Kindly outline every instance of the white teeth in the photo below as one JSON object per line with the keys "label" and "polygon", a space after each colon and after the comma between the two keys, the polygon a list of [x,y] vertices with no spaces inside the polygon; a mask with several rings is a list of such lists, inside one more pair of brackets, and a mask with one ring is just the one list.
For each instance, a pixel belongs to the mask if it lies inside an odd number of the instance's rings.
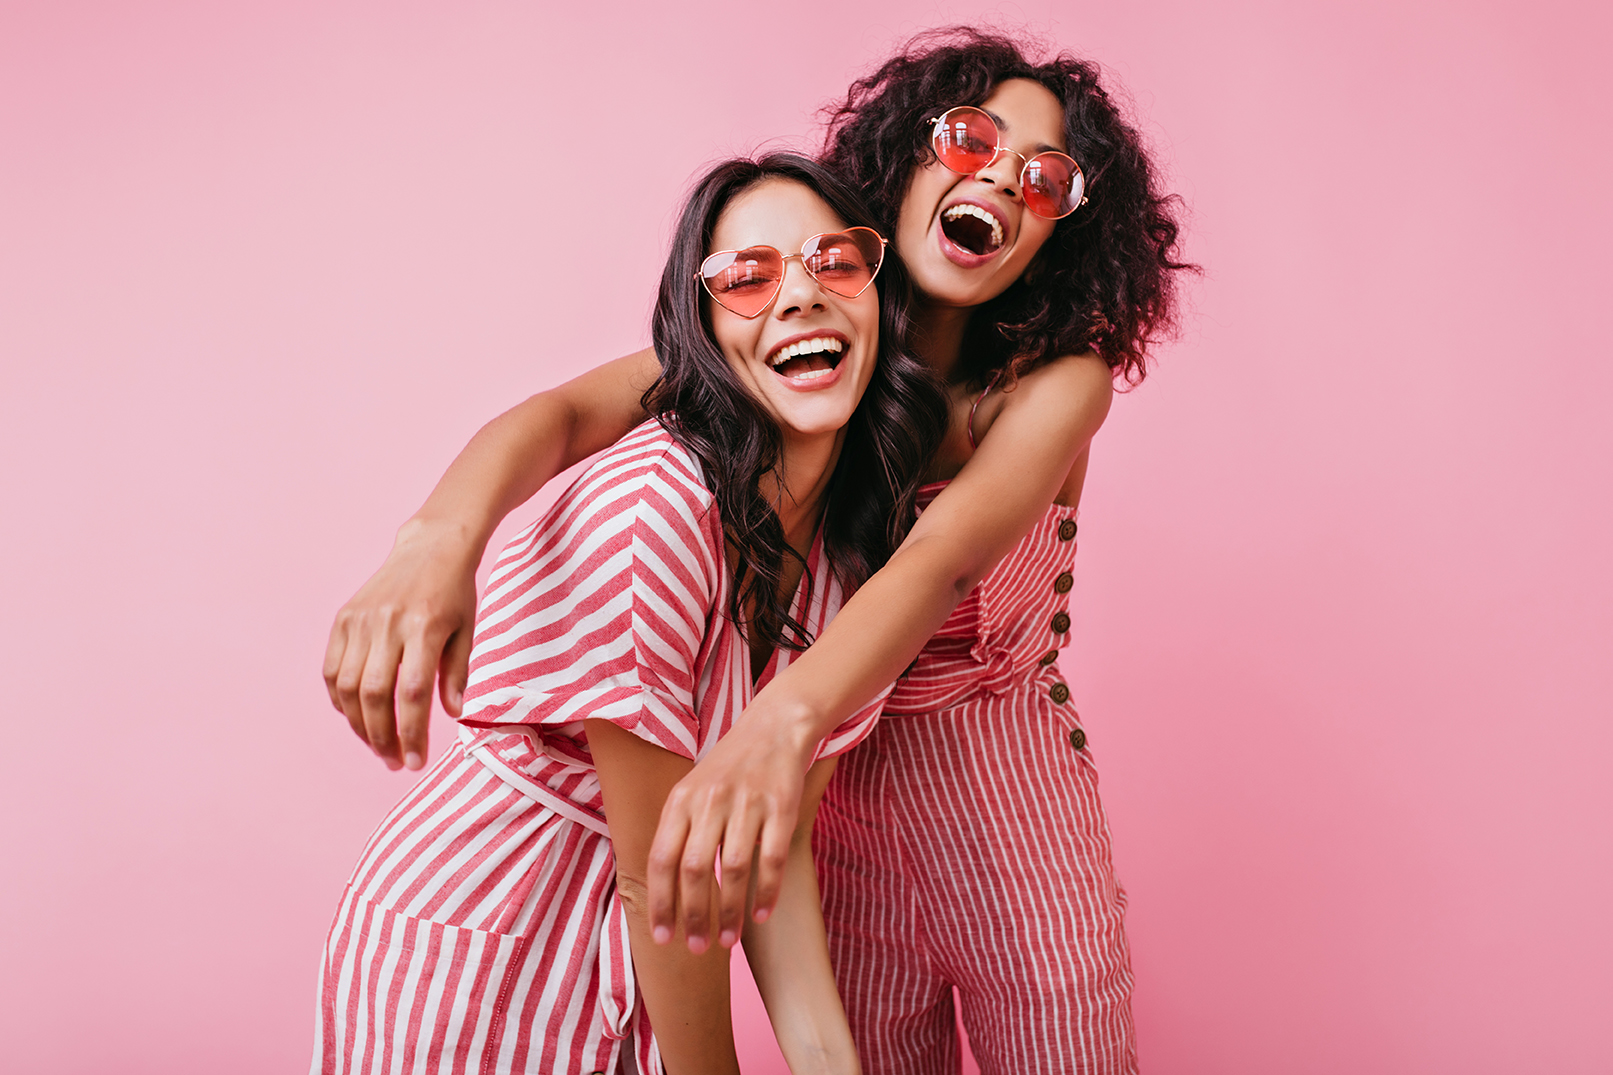
{"label": "white teeth", "polygon": [[777,367],[792,358],[808,354],[827,352],[832,353],[840,353],[844,347],[843,342],[835,337],[820,337],[798,341],[787,346],[769,359],[769,366]]}
{"label": "white teeth", "polygon": [[995,216],[981,207],[967,203],[960,203],[947,210],[943,215],[943,220],[954,220],[967,215],[981,220],[990,226],[992,247],[1000,246],[1003,240],[1003,230],[1001,224]]}

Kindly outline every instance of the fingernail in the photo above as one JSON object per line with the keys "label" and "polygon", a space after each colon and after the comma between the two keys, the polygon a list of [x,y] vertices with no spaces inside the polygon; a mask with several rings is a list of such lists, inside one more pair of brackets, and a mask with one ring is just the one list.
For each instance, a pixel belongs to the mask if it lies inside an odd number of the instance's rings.
{"label": "fingernail", "polygon": [[721,932],[719,942],[724,947],[732,947],[736,942],[738,938],[736,931],[730,929],[726,929]]}
{"label": "fingernail", "polygon": [[665,926],[655,926],[652,932],[653,939],[658,944],[664,944],[670,941],[672,937],[672,930]]}
{"label": "fingernail", "polygon": [[765,922],[769,917],[771,912],[771,908],[759,907],[754,910],[753,919],[758,923]]}
{"label": "fingernail", "polygon": [[408,752],[405,757],[405,767],[411,770],[417,770],[421,769],[423,765],[423,761],[420,755],[414,752]]}
{"label": "fingernail", "polygon": [[397,771],[402,768],[402,764],[394,758],[389,756],[384,756],[383,759],[386,766],[390,771]]}
{"label": "fingernail", "polygon": [[702,937],[690,937],[688,940],[688,947],[691,953],[698,955],[703,954],[709,946],[707,940]]}

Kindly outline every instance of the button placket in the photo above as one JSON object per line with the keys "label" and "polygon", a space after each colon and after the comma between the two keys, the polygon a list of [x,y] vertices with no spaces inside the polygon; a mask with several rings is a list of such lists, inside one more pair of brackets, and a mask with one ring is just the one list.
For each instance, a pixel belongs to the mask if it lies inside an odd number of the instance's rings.
{"label": "button placket", "polygon": [[[1051,619],[1050,626],[1054,633],[1062,635],[1070,631],[1071,619],[1067,612],[1060,609]],[[1056,705],[1063,705],[1068,702],[1070,695],[1069,687],[1064,682],[1054,682],[1049,689],[1049,696]],[[1053,589],[1060,595],[1068,594],[1073,585],[1073,575],[1067,570],[1060,573],[1053,582]],[[1061,522],[1058,532],[1060,540],[1071,540],[1075,534],[1075,522],[1067,518]],[[1046,652],[1039,662],[1042,667],[1050,666],[1057,658],[1057,647]]]}

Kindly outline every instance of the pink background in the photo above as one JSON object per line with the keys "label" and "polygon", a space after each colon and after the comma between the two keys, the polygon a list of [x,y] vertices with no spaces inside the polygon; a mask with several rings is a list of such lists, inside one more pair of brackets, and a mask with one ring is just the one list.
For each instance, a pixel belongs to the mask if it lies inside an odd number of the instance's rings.
{"label": "pink background", "polygon": [[[1150,1073],[1569,1073],[1613,1071],[1613,891],[1609,423],[1610,80],[1606,5],[1188,3],[952,5],[832,0],[811,8],[732,5],[476,5],[5,4],[0,11],[0,668],[4,674],[0,1039],[12,1072],[284,1072],[307,1063],[318,946],[364,836],[409,780],[383,771],[328,706],[317,670],[332,613],[380,561],[396,528],[478,424],[523,396],[641,344],[672,211],[700,164],[775,136],[796,145],[813,130],[812,112],[905,34],[931,22],[988,17],[1037,30],[1100,61],[1126,87],[1191,211],[1187,250],[1208,272],[1192,289],[1187,331],[1143,389],[1120,400],[1098,442],[1083,518],[1071,673],[1101,767],[1122,876],[1130,890],[1141,1058]],[[753,1072],[781,1071],[750,999],[739,1013]]]}

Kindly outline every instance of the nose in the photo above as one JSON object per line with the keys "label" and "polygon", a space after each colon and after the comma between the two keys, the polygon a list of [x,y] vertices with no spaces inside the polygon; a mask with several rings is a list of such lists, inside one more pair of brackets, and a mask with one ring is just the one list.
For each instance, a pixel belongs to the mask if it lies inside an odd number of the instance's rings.
{"label": "nose", "polygon": [[800,253],[785,258],[783,276],[774,308],[775,316],[782,317],[806,313],[824,308],[825,304],[823,293],[818,283],[805,268]]}
{"label": "nose", "polygon": [[1025,159],[1021,154],[1006,148],[999,148],[995,157],[984,167],[973,175],[976,180],[998,188],[1011,199],[1019,195],[1019,178]]}

